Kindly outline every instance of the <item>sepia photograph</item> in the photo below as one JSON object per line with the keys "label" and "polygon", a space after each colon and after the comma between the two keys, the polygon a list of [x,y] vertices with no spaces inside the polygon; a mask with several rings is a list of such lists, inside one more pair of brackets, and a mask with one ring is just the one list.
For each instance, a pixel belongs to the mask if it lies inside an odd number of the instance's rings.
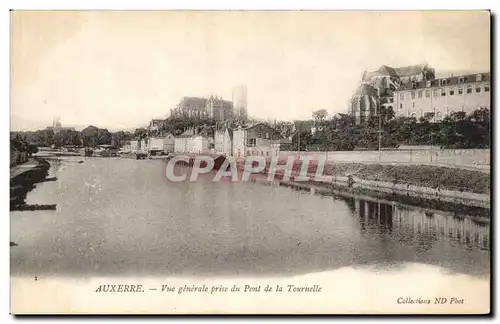
{"label": "sepia photograph", "polygon": [[105,314],[163,315],[296,314],[371,315],[438,314],[489,315],[492,309],[490,292],[492,255],[491,198],[491,12],[487,10],[368,11],[310,10],[19,10],[10,10],[10,313],[14,315],[64,314],[68,315]]}

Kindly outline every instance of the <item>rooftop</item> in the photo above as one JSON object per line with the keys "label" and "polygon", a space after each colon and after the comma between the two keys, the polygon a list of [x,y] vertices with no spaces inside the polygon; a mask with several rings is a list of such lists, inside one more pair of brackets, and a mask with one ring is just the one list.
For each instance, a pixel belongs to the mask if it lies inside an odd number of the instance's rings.
{"label": "rooftop", "polygon": [[395,69],[396,74],[401,77],[417,75],[421,74],[423,70],[427,69],[427,64],[416,64],[418,65],[414,65],[396,68]]}
{"label": "rooftop", "polygon": [[[453,76],[426,81],[416,82],[409,82],[402,84],[400,88],[395,91],[403,91],[422,88],[430,88],[446,86],[450,86],[464,84],[469,84],[479,82],[489,82],[491,79],[491,72],[485,72],[483,73],[479,73],[464,75],[457,76]],[[481,80],[477,81],[478,74],[481,76]],[[442,85],[442,80],[446,80],[446,84]]]}
{"label": "rooftop", "polygon": [[377,96],[377,90],[372,86],[368,84],[361,84],[356,90],[354,94],[354,96],[360,96],[364,95],[373,96]]}

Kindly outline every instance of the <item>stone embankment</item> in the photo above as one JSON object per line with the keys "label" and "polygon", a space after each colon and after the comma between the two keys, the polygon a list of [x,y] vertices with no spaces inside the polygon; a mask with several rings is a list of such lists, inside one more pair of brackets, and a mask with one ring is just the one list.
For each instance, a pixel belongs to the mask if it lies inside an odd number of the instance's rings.
{"label": "stone embankment", "polygon": [[[385,165],[353,163],[345,164],[326,164],[322,175],[316,176],[317,166],[310,164],[307,173],[310,180],[302,181],[298,177],[300,170],[300,161],[293,166],[290,179],[283,178],[283,171],[276,172],[275,179],[302,185],[308,184],[323,187],[340,188],[344,187],[353,192],[374,191],[401,196],[409,196],[420,199],[433,200],[485,208],[490,208],[490,175],[484,172],[442,167],[419,165]],[[268,174],[269,170],[267,166],[263,173]]]}

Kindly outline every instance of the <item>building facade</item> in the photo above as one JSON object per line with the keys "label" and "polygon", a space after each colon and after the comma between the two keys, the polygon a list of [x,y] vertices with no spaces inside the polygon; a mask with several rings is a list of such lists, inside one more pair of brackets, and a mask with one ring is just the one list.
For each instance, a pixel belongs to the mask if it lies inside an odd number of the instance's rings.
{"label": "building facade", "polygon": [[211,95],[207,100],[206,105],[206,110],[208,118],[214,120],[221,121],[234,118],[233,102],[224,100],[220,97]]}
{"label": "building facade", "polygon": [[177,135],[174,139],[174,152],[177,153],[186,153],[187,151],[187,142],[190,136],[182,135],[178,136]]}
{"label": "building facade", "polygon": [[376,88],[368,84],[362,84],[356,91],[351,100],[350,105],[350,114],[354,117],[356,124],[364,123],[369,117],[376,116],[377,112],[379,108],[379,96]]}
{"label": "building facade", "polygon": [[146,140],[131,140],[129,144],[126,148],[127,149],[132,152],[145,151],[147,150],[147,145],[148,145]]}
{"label": "building facade", "polygon": [[199,133],[196,130],[196,128],[186,130],[182,135],[174,137],[174,153],[205,154],[213,153],[213,149],[214,139],[203,132]]}
{"label": "building facade", "polygon": [[389,67],[384,65],[375,71],[363,74],[361,84],[356,90],[349,103],[349,112],[355,119],[356,124],[364,123],[372,117],[377,116],[385,110],[390,109],[394,112],[395,116],[414,117],[418,119],[426,116],[432,121],[438,121],[451,113],[460,111],[469,113],[482,107],[490,108],[490,73],[482,73],[442,78],[436,78],[434,69],[425,64],[396,68]]}
{"label": "building facade", "polygon": [[219,130],[215,132],[214,139],[214,145],[215,153],[230,156],[234,155],[233,154],[233,130],[230,128],[226,127],[223,129]]}
{"label": "building facade", "polygon": [[174,109],[171,110],[171,116],[178,118],[184,117],[195,118],[199,118],[203,119],[208,117],[206,109],[207,99],[203,98],[193,97],[183,97]]}
{"label": "building facade", "polygon": [[204,119],[210,119],[220,121],[230,119],[234,117],[234,109],[232,101],[223,100],[222,97],[212,95],[208,98],[188,97],[183,97],[177,106],[171,110],[171,116],[177,118],[186,117]]}
{"label": "building facade", "polygon": [[186,144],[186,153],[197,154],[208,154],[213,153],[210,147],[213,142],[214,141],[210,138],[206,136],[199,135],[195,135],[193,136],[188,138]]}
{"label": "building facade", "polygon": [[278,156],[279,154],[280,145],[283,140],[278,131],[267,125],[260,123],[255,125],[243,128],[239,127],[233,131],[233,156],[237,157],[254,156],[264,156],[268,157],[273,156]]}
{"label": "building facade", "polygon": [[244,120],[246,119],[248,115],[247,106],[247,87],[246,85],[242,85],[240,86],[234,87],[232,93],[232,100],[234,104],[234,115],[238,118]]}
{"label": "building facade", "polygon": [[431,80],[414,82],[403,83],[400,88],[394,92],[394,102],[393,109],[397,117],[412,117],[416,118],[425,117],[432,121],[440,121],[446,116],[456,112],[463,112],[468,114],[477,109],[484,107],[490,109],[490,105],[491,98],[490,89],[491,73],[479,73],[468,75],[456,76]]}
{"label": "building facade", "polygon": [[381,66],[378,70],[370,72],[364,72],[359,86],[352,97],[349,104],[349,112],[355,119],[356,124],[364,123],[371,117],[377,116],[381,112],[383,107],[387,108],[393,106],[394,97],[394,93],[404,82],[417,82],[435,79],[435,70],[426,64],[419,64],[410,66],[395,68],[390,67],[385,65]]}
{"label": "building facade", "polygon": [[169,153],[174,152],[174,147],[175,143],[174,136],[171,134],[167,134],[166,136],[158,138],[152,137],[148,139],[147,145],[148,153],[156,152],[157,153]]}

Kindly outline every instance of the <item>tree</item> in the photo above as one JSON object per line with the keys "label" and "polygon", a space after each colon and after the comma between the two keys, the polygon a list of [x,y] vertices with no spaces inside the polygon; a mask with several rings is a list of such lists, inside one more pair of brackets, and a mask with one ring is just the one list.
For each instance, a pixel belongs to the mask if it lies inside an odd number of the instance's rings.
{"label": "tree", "polygon": [[106,129],[98,129],[97,134],[97,141],[98,145],[110,145],[111,143],[111,133]]}
{"label": "tree", "polygon": [[324,121],[328,116],[328,114],[327,110],[323,109],[319,109],[321,110],[314,111],[312,114],[313,119],[316,123],[320,123]]}
{"label": "tree", "polygon": [[143,128],[137,128],[134,133],[134,138],[138,140],[142,140],[148,137],[148,133],[147,129]]}
{"label": "tree", "polygon": [[81,131],[81,140],[84,146],[89,147],[96,147],[98,144],[98,133],[99,129],[95,126],[91,125]]}
{"label": "tree", "polygon": [[37,146],[33,144],[28,144],[27,149],[27,153],[28,151],[29,156],[32,156],[32,154],[36,154],[39,150]]}
{"label": "tree", "polygon": [[423,118],[427,121],[429,121],[429,122],[435,117],[435,113],[433,112],[428,112],[426,113],[425,113]]}

